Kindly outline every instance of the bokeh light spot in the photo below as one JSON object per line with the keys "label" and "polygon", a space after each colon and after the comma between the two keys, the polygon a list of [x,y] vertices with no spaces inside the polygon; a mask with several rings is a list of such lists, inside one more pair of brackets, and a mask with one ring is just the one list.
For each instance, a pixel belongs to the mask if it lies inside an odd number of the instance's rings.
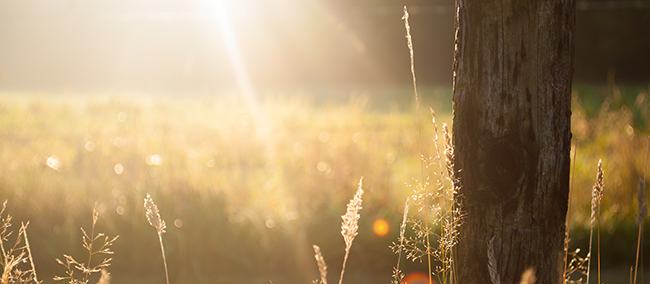
{"label": "bokeh light spot", "polygon": [[61,163],[56,156],[51,156],[47,158],[46,162],[47,166],[57,171],[59,171],[61,167]]}
{"label": "bokeh light spot", "polygon": [[175,227],[180,228],[183,226],[183,222],[182,220],[177,218],[176,220],[175,218],[174,225]]}
{"label": "bokeh light spot", "polygon": [[117,117],[120,122],[125,122],[127,117],[126,113],[124,112],[120,112]]}
{"label": "bokeh light spot", "polygon": [[387,235],[390,229],[388,222],[384,219],[382,218],[378,218],[373,222],[372,227],[374,233],[378,236],[382,237]]}
{"label": "bokeh light spot", "polygon": [[124,169],[122,164],[118,163],[114,166],[114,170],[116,174],[120,175],[122,174]]}
{"label": "bokeh light spot", "polygon": [[114,145],[119,148],[120,147],[124,146],[125,142],[123,138],[121,137],[116,137],[113,142]]}
{"label": "bokeh light spot", "polygon": [[327,142],[330,138],[330,136],[328,132],[321,132],[319,135],[319,140],[323,142]]}
{"label": "bokeh light spot", "polygon": [[[403,279],[403,280],[402,284],[429,284],[429,280],[426,274],[421,272],[413,272],[409,274]],[[432,279],[430,283],[435,284],[437,283],[436,281]]]}
{"label": "bokeh light spot", "polygon": [[146,158],[146,163],[149,165],[153,165],[158,166],[162,164],[163,160],[161,156],[157,154],[153,154],[155,155],[148,155]]}
{"label": "bokeh light spot", "polygon": [[85,145],[85,149],[90,152],[92,152],[95,148],[95,144],[91,141],[87,141]]}

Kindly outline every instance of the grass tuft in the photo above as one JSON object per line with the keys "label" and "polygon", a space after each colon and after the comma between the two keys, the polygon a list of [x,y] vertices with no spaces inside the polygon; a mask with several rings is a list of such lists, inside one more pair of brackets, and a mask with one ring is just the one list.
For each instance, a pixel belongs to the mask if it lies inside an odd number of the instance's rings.
{"label": "grass tuft", "polygon": [[[85,263],[77,261],[71,256],[64,254],[65,262],[57,258],[56,262],[65,267],[67,276],[63,277],[55,276],[53,280],[57,281],[68,280],[68,284],[86,284],[89,282],[91,274],[99,273],[111,264],[112,258],[104,258],[100,263],[93,266],[92,261],[93,256],[98,254],[113,255],[111,248],[113,244],[119,237],[119,235],[113,238],[112,239],[102,233],[95,234],[95,228],[98,218],[98,211],[93,207],[91,233],[89,236],[82,227],[82,242],[83,246],[88,252],[88,261]],[[103,242],[98,250],[94,248],[95,242],[103,238]],[[74,271],[80,271],[84,277],[81,278],[76,278]]]}
{"label": "grass tuft", "polygon": [[[10,230],[12,217],[8,214],[3,218],[7,204],[6,199],[0,211],[0,217],[1,221],[0,230],[0,248],[2,255],[0,259],[0,263],[3,269],[0,278],[0,284],[27,283],[42,283],[42,281],[38,281],[29,243],[27,237],[27,227],[30,222],[22,223],[14,243],[12,247],[5,247],[4,242],[9,242],[8,238],[13,232]],[[29,267],[25,267],[29,259]]]}

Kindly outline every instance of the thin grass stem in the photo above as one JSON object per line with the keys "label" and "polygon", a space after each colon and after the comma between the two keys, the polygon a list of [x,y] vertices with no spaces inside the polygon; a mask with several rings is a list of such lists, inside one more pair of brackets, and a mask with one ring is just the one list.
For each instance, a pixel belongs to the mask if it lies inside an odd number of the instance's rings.
{"label": "thin grass stem", "polygon": [[163,244],[162,239],[162,234],[159,234],[159,240],[161,248],[162,255],[164,264],[166,280],[167,284],[169,284],[168,270],[167,266],[165,253]]}
{"label": "thin grass stem", "polygon": [[[418,131],[418,142],[420,158],[421,179],[420,184],[421,190],[424,191],[425,187],[424,182],[425,182],[423,154],[421,140],[421,131],[419,98],[417,90],[417,86],[414,65],[414,54],[412,40],[410,32],[410,26],[408,20],[409,16],[406,5],[404,7],[404,14],[403,18],[405,25],[407,35],[406,35],[410,56],[410,64],[416,104],[417,125]],[[431,252],[430,240],[429,235],[426,195],[425,193],[424,202],[425,228],[427,232],[426,237],[426,248],[428,268],[428,283],[432,284]]]}
{"label": "thin grass stem", "polygon": [[600,201],[598,205],[597,224],[597,234],[598,238],[597,242],[597,254],[598,252],[597,261],[597,268],[598,284],[601,284],[601,265],[600,258],[601,260],[600,243],[600,234],[601,212],[601,208]]}
{"label": "thin grass stem", "polygon": [[572,170],[571,182],[569,195],[568,206],[566,221],[567,223],[565,239],[565,251],[563,281],[565,284],[567,280],[567,273],[568,255],[569,243],[570,221],[571,204],[572,198],[573,186],[575,178],[574,179],[575,173],[575,169],[577,150],[577,139],[574,144],[574,150]]}
{"label": "thin grass stem", "polygon": [[29,221],[25,224],[24,225],[21,221],[21,230],[22,230],[25,243],[25,246],[28,253],[28,256],[32,270],[32,271],[34,278],[35,283],[39,283],[37,276],[33,259],[29,242],[27,236],[26,230],[28,225],[29,225]]}

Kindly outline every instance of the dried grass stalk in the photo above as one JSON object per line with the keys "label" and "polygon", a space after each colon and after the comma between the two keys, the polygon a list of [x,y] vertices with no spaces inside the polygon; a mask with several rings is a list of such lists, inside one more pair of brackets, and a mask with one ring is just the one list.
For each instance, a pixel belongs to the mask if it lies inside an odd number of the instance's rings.
{"label": "dried grass stalk", "polygon": [[166,226],[165,221],[161,219],[157,206],[152,199],[148,193],[144,201],[144,206],[146,210],[146,215],[147,219],[151,226],[153,226],[157,231],[160,236],[165,233]]}
{"label": "dried grass stalk", "polygon": [[165,221],[161,219],[157,206],[152,199],[148,193],[147,196],[144,200],[144,206],[146,210],[146,216],[151,226],[153,226],[157,231],[161,248],[161,251],[163,259],[167,284],[169,284],[168,270],[167,266],[165,253],[164,250],[164,246],[162,240],[162,234],[165,233],[166,226]]}
{"label": "dried grass stalk", "polygon": [[393,247],[392,245],[391,248],[393,252],[398,253],[398,259],[396,267],[394,267],[393,272],[393,276],[392,274],[393,279],[391,283],[396,284],[401,284],[404,276],[399,268],[401,260],[402,252],[404,249],[405,233],[406,227],[408,220],[409,198],[407,198],[404,210],[402,222],[400,227],[399,244],[397,245],[393,243]]}
{"label": "dried grass stalk", "polygon": [[643,226],[644,221],[647,215],[647,209],[648,211],[647,205],[645,202],[645,183],[643,178],[639,178],[638,187],[637,199],[639,211],[636,220],[637,225],[639,226],[638,235],[637,245],[636,258],[634,273],[634,279],[633,283],[636,284],[638,268],[639,264],[639,257],[640,251]]}
{"label": "dried grass stalk", "polygon": [[[92,262],[93,256],[98,254],[113,255],[111,248],[113,244],[120,236],[117,236],[111,239],[102,233],[95,234],[95,228],[98,218],[98,211],[93,207],[91,234],[87,234],[85,230],[81,227],[82,235],[82,242],[83,246],[88,252],[88,261],[85,263],[79,262],[69,255],[64,255],[65,262],[59,259],[55,259],[58,263],[66,268],[66,277],[55,276],[54,281],[68,280],[68,283],[73,284],[87,284],[91,274],[100,272],[111,264],[112,258],[104,258],[99,264],[92,266]],[[79,271],[85,276],[81,279],[77,279],[74,274],[75,270]],[[93,248],[96,242],[99,244],[99,240],[103,238],[103,244],[98,248]]]}
{"label": "dried grass stalk", "polygon": [[31,249],[27,236],[26,230],[28,225],[29,225],[29,220],[26,224],[21,222],[21,230],[23,233],[24,240],[25,244],[25,250],[26,248],[28,258],[30,262],[31,267],[31,271],[34,279],[34,282],[39,283],[36,272],[31,251]]}
{"label": "dried grass stalk", "polygon": [[317,262],[320,274],[322,284],[327,284],[327,278],[326,280],[327,272],[327,267],[323,257],[321,253],[320,249],[317,245],[313,245],[313,248],[315,252],[315,258]]}
{"label": "dried grass stalk", "polygon": [[361,178],[358,185],[358,188],[354,197],[350,201],[347,206],[347,210],[346,214],[342,216],[342,222],[341,233],[344,239],[346,245],[343,266],[340,277],[339,284],[341,284],[345,270],[346,263],[353,240],[357,236],[358,232],[358,221],[360,217],[359,213],[358,213],[361,208],[362,202],[362,196],[364,192],[362,188],[362,184],[363,178]]}
{"label": "dried grass stalk", "polygon": [[638,187],[637,199],[639,211],[636,220],[637,225],[642,226],[642,225],[644,221],[647,216],[647,212],[648,210],[647,205],[645,202],[645,184],[643,178],[639,178]]}
{"label": "dried grass stalk", "polygon": [[[592,247],[593,237],[593,228],[596,223],[597,219],[597,208],[598,208],[603,195],[604,184],[603,179],[604,173],[602,169],[602,160],[599,160],[597,174],[595,183],[592,191],[591,208],[591,220],[590,233],[589,252],[587,255],[588,259],[587,272],[587,283],[589,283],[590,275],[590,268]],[[599,229],[598,232],[598,251],[600,247]],[[600,258],[600,253],[598,253],[598,267],[600,267]],[[600,268],[598,268],[598,275],[600,271]]]}
{"label": "dried grass stalk", "polygon": [[[410,59],[410,64],[416,104],[416,110],[418,133],[418,145],[420,158],[424,157],[422,149],[422,141],[420,117],[420,107],[414,65],[414,52],[411,34],[410,33],[409,14],[405,5],[403,9],[404,15],[402,18],[404,21],[406,32],[407,44],[409,49]],[[427,257],[428,271],[428,280],[429,284],[432,283],[431,275],[432,275],[430,246],[430,239],[428,233],[426,236]],[[422,158],[420,163],[421,175],[420,190],[425,191],[425,187],[424,160]],[[425,222],[424,222],[426,231],[429,231],[427,208],[426,198],[424,198],[424,208]]]}
{"label": "dried grass stalk", "polygon": [[2,253],[0,260],[0,266],[2,270],[0,277],[0,283],[4,284],[17,283],[42,283],[42,281],[38,281],[31,252],[31,248],[27,238],[26,230],[30,222],[24,223],[22,222],[12,246],[10,243],[5,249],[4,242],[9,242],[9,237],[14,232],[10,230],[12,217],[8,214],[3,217],[7,204],[7,199],[0,210],[0,246]]}

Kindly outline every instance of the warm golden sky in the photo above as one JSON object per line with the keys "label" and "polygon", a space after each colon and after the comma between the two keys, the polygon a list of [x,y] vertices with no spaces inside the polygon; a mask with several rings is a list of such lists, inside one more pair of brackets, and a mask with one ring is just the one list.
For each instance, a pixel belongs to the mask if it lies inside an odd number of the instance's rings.
{"label": "warm golden sky", "polygon": [[[410,81],[409,60],[401,17],[403,5],[409,5],[415,53],[415,66],[419,82],[425,84],[451,84],[453,49],[453,0],[190,0],[56,0],[52,1],[32,0],[11,1],[1,0],[0,5],[0,90],[72,91],[137,90],[157,92],[214,91],[239,87],[243,76],[254,88],[310,88],[327,86],[408,85]],[[594,5],[578,9],[576,33],[576,80],[605,81],[609,69],[616,69],[617,79],[647,83],[650,73],[649,56],[650,38],[638,32],[650,30],[650,3],[640,8],[623,6],[616,8]]]}
{"label": "warm golden sky", "polygon": [[[45,1],[0,1],[0,82],[5,88],[82,89],[124,88],[159,89],[194,89],[231,87],[237,80],[237,73],[245,72],[253,84],[267,86],[395,83],[409,79],[408,55],[401,18],[403,1],[393,1],[386,5],[361,0],[350,6],[341,1],[309,0],[167,1],[138,0],[134,1]],[[453,6],[439,1],[434,6],[423,8],[420,19],[413,17],[414,36],[423,35],[414,40],[422,52],[442,54],[434,61],[431,56],[423,56],[422,65],[440,64],[446,66],[435,75],[427,66],[421,76],[448,82],[451,78],[450,66],[453,49]],[[431,16],[435,16],[445,30],[431,24]]]}

